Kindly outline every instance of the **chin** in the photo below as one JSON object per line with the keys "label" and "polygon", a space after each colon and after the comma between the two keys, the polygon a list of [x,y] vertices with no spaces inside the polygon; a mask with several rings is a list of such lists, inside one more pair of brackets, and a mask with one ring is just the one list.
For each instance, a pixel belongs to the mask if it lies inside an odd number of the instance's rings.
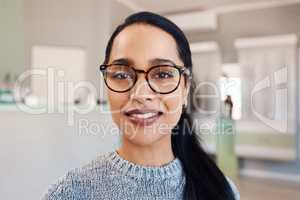
{"label": "chin", "polygon": [[141,133],[137,132],[134,136],[132,135],[125,134],[124,137],[131,143],[138,146],[150,146],[160,142],[161,140],[166,138],[168,136],[165,134],[159,134],[161,135],[150,133]]}

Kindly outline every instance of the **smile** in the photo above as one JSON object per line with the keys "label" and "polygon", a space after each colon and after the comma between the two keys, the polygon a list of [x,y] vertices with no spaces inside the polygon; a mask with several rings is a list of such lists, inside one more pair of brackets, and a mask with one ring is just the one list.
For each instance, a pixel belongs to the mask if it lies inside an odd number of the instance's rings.
{"label": "smile", "polygon": [[129,119],[129,121],[136,125],[143,126],[149,126],[156,122],[160,117],[163,113],[162,111],[152,110],[145,110],[139,109],[136,109],[132,110],[124,112],[125,116]]}

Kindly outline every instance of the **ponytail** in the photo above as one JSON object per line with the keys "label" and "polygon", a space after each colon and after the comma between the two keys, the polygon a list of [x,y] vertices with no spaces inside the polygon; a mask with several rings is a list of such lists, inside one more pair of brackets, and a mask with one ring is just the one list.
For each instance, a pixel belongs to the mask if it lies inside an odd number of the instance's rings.
{"label": "ponytail", "polygon": [[193,129],[193,124],[191,119],[187,112],[186,108],[183,108],[182,114],[180,119],[176,127],[172,131],[172,149],[176,157],[182,162],[183,168],[185,173],[186,183],[184,191],[184,199],[187,200],[234,200],[234,195],[230,185],[223,174],[216,165],[215,163],[202,148],[199,142],[200,141],[196,133]]}

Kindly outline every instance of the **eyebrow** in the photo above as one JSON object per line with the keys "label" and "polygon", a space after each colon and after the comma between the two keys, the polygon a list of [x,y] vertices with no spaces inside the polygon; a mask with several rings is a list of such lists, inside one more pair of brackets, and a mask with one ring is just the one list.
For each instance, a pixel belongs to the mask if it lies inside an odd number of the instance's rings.
{"label": "eyebrow", "polygon": [[133,62],[129,59],[125,58],[120,58],[115,60],[114,61],[113,59],[112,64],[120,64],[125,65],[129,65]]}
{"label": "eyebrow", "polygon": [[[150,59],[149,63],[151,67],[152,66],[164,64],[169,64],[173,66],[176,66],[175,62],[171,61],[173,60],[162,58],[152,58],[154,59]],[[118,58],[120,59],[116,59],[112,61],[112,64],[117,64],[128,65],[128,66],[133,64],[134,63],[131,59],[125,58]]]}
{"label": "eyebrow", "polygon": [[175,66],[176,66],[175,62],[173,62],[173,61],[169,59],[159,58],[153,58],[155,59],[151,59],[149,63],[153,66],[156,65],[165,64],[169,64]]}

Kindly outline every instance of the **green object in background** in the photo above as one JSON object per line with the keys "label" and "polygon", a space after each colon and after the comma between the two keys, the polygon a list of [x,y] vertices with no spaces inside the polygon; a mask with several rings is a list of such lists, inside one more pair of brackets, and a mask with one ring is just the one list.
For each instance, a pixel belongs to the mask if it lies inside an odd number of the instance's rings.
{"label": "green object in background", "polygon": [[14,98],[13,92],[11,90],[7,89],[1,89],[0,87],[0,104],[13,104],[15,103]]}
{"label": "green object in background", "polygon": [[229,119],[224,118],[220,118],[217,123],[216,146],[217,155],[217,164],[222,171],[225,175],[233,180],[237,180],[239,172],[238,161],[235,151],[235,133],[234,121]]}

